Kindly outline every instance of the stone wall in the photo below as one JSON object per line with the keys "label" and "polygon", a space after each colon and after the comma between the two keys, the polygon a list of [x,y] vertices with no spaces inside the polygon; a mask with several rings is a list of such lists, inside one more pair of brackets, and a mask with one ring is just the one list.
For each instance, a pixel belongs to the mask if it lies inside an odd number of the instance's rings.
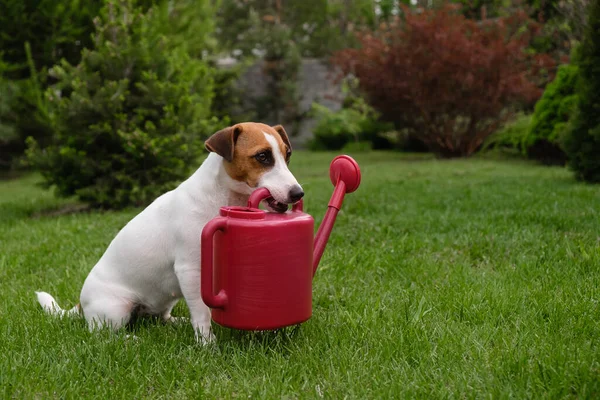
{"label": "stone wall", "polygon": [[[273,114],[267,116],[260,121],[270,125],[282,124],[291,136],[291,141],[294,148],[303,148],[308,138],[312,138],[312,130],[317,122],[307,114],[310,110],[313,102],[317,102],[335,111],[340,109],[342,99],[341,84],[335,82],[333,71],[321,59],[302,59],[298,74],[297,91],[300,97],[298,107],[298,113],[303,116],[295,124],[291,121],[277,121]],[[240,114],[248,114],[252,115],[258,99],[266,95],[270,77],[263,73],[263,62],[259,61],[252,65],[243,73],[238,82],[238,87],[241,91],[243,105]]]}

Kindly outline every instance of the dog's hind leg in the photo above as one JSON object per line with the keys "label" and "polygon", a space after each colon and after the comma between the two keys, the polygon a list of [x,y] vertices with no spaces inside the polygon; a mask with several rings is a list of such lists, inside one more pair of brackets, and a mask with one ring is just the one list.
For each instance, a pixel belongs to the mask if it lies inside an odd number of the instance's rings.
{"label": "dog's hind leg", "polygon": [[185,321],[189,320],[188,319],[184,317],[174,317],[170,314],[172,310],[179,300],[180,299],[177,299],[172,302],[162,314],[161,317],[164,322],[171,323],[177,323]]}
{"label": "dog's hind leg", "polygon": [[131,300],[113,298],[113,299],[100,298],[86,305],[83,309],[84,315],[88,324],[90,331],[105,327],[109,327],[115,331],[128,323],[131,318],[135,305]]}

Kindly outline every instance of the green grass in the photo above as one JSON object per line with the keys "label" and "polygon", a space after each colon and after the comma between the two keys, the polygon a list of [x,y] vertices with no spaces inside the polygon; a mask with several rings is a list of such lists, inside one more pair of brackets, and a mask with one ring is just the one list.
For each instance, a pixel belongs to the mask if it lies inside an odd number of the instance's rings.
{"label": "green grass", "polygon": [[[356,155],[363,172],[362,188],[347,198],[314,281],[314,313],[312,319],[300,326],[273,333],[242,333],[217,328],[218,345],[206,348],[195,344],[190,325],[169,325],[143,320],[132,328],[137,340],[106,332],[88,333],[83,319],[55,319],[43,314],[32,292],[42,289],[54,294],[63,307],[75,304],[84,278],[118,230],[138,211],[99,212],[43,217],[38,213],[71,204],[35,187],[36,176],[0,183],[0,396],[4,398],[321,398],[485,398],[598,398],[600,394],[600,245],[600,187],[576,183],[566,169],[541,167],[522,162],[478,159],[451,161],[410,159],[400,154],[376,152]],[[305,210],[321,220],[332,189],[327,173],[332,154],[297,153],[291,165],[306,191]],[[189,315],[183,301],[175,309],[174,315]]]}

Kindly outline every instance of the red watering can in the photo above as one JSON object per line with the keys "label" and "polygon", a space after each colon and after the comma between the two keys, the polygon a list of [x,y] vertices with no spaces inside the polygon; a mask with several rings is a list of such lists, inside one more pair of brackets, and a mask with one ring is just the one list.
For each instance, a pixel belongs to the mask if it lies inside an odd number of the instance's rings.
{"label": "red watering can", "polygon": [[266,187],[255,190],[248,200],[248,207],[221,207],[219,216],[210,221],[203,229],[201,239],[201,293],[204,303],[212,309],[212,319],[221,326],[245,330],[271,330],[302,323],[312,316],[312,280],[346,193],[351,193],[359,187],[361,176],[358,164],[350,156],[337,156],[330,165],[330,178],[335,187],[322,223],[313,242],[314,218],[302,211],[303,205],[302,200],[294,205],[291,211],[284,213],[266,212],[258,208],[259,202],[271,196]]}

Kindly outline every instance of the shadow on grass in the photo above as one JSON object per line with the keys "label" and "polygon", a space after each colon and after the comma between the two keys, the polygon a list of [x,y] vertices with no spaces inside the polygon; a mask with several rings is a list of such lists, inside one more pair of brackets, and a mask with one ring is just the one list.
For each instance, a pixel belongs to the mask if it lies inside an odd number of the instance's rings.
{"label": "shadow on grass", "polygon": [[[212,328],[216,338],[216,346],[222,350],[230,349],[234,350],[245,351],[259,347],[264,350],[271,350],[279,352],[284,352],[291,344],[296,342],[301,332],[302,324],[287,327],[275,330],[263,331],[249,331],[233,329],[220,326],[216,323],[212,323]],[[167,327],[172,325],[173,323],[163,321],[160,317],[154,316],[145,316],[133,315],[128,324],[123,328],[126,333],[133,335],[159,327]],[[193,340],[193,334],[191,328],[191,324],[188,318],[184,317],[181,321],[174,323],[174,327],[183,327],[186,334],[186,337],[189,332],[191,340]]]}
{"label": "shadow on grass", "polygon": [[265,350],[276,350],[279,352],[285,351],[291,344],[296,342],[296,338],[301,334],[302,325],[295,325],[275,330],[265,331],[247,331],[225,328],[213,323],[213,326],[219,347],[232,347],[236,349],[245,351],[254,348],[258,345]]}

